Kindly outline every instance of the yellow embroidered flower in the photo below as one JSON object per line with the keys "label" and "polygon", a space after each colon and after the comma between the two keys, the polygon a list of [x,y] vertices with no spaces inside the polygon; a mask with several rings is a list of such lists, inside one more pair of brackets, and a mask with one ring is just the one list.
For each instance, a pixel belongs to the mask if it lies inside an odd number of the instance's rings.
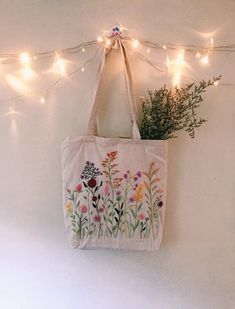
{"label": "yellow embroidered flower", "polygon": [[140,183],[137,187],[134,194],[133,193],[133,197],[134,201],[138,202],[142,201],[144,197],[144,193],[145,185],[144,183]]}
{"label": "yellow embroidered flower", "polygon": [[65,206],[66,211],[68,212],[72,212],[73,208],[72,202],[70,201],[68,201]]}

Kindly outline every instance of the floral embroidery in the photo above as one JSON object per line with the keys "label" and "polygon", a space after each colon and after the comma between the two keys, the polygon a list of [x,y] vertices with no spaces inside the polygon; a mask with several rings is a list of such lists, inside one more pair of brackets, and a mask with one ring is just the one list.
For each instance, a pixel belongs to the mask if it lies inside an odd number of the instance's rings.
{"label": "floral embroidery", "polygon": [[105,158],[101,162],[101,167],[96,167],[93,162],[87,161],[81,174],[82,183],[78,183],[73,190],[70,188],[66,190],[67,198],[67,202],[65,206],[65,210],[70,217],[73,230],[79,239],[90,237],[107,238],[121,236],[129,238],[136,237],[143,238],[147,238],[151,235],[156,239],[160,224],[160,211],[164,204],[162,200],[163,195],[163,191],[159,185],[160,181],[158,168],[154,162],[150,163],[149,167],[147,171],[139,171],[133,172],[128,170],[122,174],[118,167],[118,151],[113,151],[106,154]]}

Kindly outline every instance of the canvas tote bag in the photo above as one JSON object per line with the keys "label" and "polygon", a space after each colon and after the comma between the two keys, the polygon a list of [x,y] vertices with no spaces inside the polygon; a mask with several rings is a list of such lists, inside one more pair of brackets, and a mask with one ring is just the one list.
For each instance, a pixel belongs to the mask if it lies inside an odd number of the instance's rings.
{"label": "canvas tote bag", "polygon": [[102,55],[97,77],[94,102],[88,126],[88,136],[69,137],[62,142],[62,164],[64,199],[64,216],[66,229],[70,242],[74,248],[112,248],[134,250],[157,250],[161,243],[166,204],[167,142],[162,140],[141,140],[137,122],[136,106],[133,99],[131,74],[126,49],[121,39],[115,38],[115,46],[120,48],[123,62],[128,99],[130,107],[132,126],[132,138],[110,138],[97,136],[97,115],[98,109],[97,90],[99,86],[105,60],[109,52],[104,50]]}

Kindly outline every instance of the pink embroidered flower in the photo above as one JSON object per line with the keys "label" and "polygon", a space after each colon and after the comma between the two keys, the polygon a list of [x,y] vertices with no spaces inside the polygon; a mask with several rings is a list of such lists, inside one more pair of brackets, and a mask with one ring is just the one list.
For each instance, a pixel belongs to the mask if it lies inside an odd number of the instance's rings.
{"label": "pink embroidered flower", "polygon": [[87,213],[88,209],[89,208],[85,205],[81,205],[80,208],[81,213],[84,213],[82,214]]}
{"label": "pink embroidered flower", "polygon": [[141,171],[139,171],[135,174],[140,178],[142,176]]}
{"label": "pink embroidered flower", "polygon": [[139,220],[144,220],[145,219],[145,215],[142,213],[140,213],[139,216]]}
{"label": "pink embroidered flower", "polygon": [[94,218],[94,222],[100,222],[101,220],[101,216],[99,215],[95,215]]}
{"label": "pink embroidered flower", "polygon": [[99,210],[100,213],[103,213],[104,212],[104,208],[102,207],[100,207]]}
{"label": "pink embroidered flower", "polygon": [[134,181],[138,181],[138,177],[134,177]]}
{"label": "pink embroidered flower", "polygon": [[65,190],[68,192],[66,193],[71,193],[71,190],[69,189]]}
{"label": "pink embroidered flower", "polygon": [[76,190],[77,192],[81,192],[82,190],[82,184],[79,184],[76,186]]}
{"label": "pink embroidered flower", "polygon": [[103,191],[104,195],[107,196],[109,194],[110,190],[110,188],[108,184],[105,184]]}
{"label": "pink embroidered flower", "polygon": [[133,203],[134,202],[134,198],[132,197],[130,197],[129,200],[130,203]]}

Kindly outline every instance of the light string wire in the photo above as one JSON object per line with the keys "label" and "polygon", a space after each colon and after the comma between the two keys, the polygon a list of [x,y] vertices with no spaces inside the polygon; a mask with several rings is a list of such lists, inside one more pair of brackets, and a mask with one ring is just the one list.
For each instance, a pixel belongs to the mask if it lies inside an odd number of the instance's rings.
{"label": "light string wire", "polygon": [[[167,43],[161,44],[150,41],[143,39],[138,39],[139,43],[149,49],[153,49],[165,51],[168,50],[176,50],[183,49],[187,53],[197,53],[197,52],[205,54],[213,52],[228,53],[235,53],[235,44],[213,46],[203,47],[205,46],[186,44],[179,44]],[[55,57],[56,53],[63,56],[80,53],[90,47],[100,46],[100,42],[96,40],[85,42],[74,46],[62,49],[52,50],[47,51],[43,52],[30,52],[29,54],[30,58],[36,61],[43,60],[49,58]],[[52,90],[60,83],[65,79],[61,76],[47,88],[40,90],[31,91],[12,97],[0,99],[0,102],[10,102],[18,100],[27,96],[28,95],[42,95],[48,97]],[[167,73],[167,69],[164,70],[150,60],[143,54],[135,49],[131,48],[130,44],[133,40],[133,38],[127,36],[123,36],[122,39],[125,45],[131,53],[133,53],[136,57],[149,64],[152,68],[161,73]],[[19,54],[15,53],[0,53],[0,64],[8,64],[20,62],[19,58]],[[84,62],[84,64],[78,67],[74,70],[66,75],[70,77],[79,72],[89,64],[95,60],[99,52],[100,48],[97,48],[93,56],[89,59]],[[220,86],[234,86],[234,83],[219,83]],[[183,78],[193,80],[192,78],[182,74],[181,75]],[[101,43],[101,49],[106,48],[111,46],[105,46]]]}
{"label": "light string wire", "polygon": [[[65,80],[65,78],[61,76],[55,80],[50,86],[40,90],[36,90],[27,92],[23,94],[8,98],[0,99],[0,102],[9,102],[18,100],[27,96],[40,95],[41,95],[46,98],[50,95],[51,91],[60,83]],[[74,70],[66,74],[66,77],[71,77],[86,67],[91,63],[94,62],[99,52],[99,51],[104,48],[99,46],[101,48],[97,48],[95,52],[92,57],[85,61],[82,65],[78,67]],[[92,45],[91,42],[90,42],[82,44],[70,49],[71,51],[73,48],[73,53],[75,53],[75,49],[77,54],[82,48],[93,45],[97,41],[92,41]],[[52,53],[52,52],[47,52],[43,53],[39,53],[42,55],[42,54],[46,54],[48,55]],[[54,53],[53,56],[55,55],[55,51]],[[68,49],[65,50],[68,51]]]}

